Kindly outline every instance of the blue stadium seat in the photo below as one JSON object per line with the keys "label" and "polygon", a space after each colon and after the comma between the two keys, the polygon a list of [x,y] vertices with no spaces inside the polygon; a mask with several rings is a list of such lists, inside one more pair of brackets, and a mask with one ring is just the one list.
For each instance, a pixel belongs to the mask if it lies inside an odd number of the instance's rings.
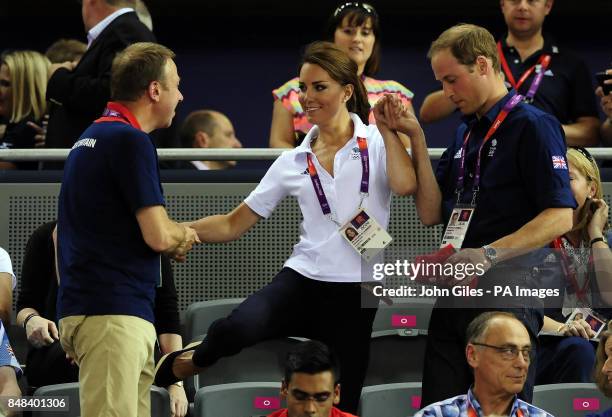
{"label": "blue stadium seat", "polygon": [[[34,392],[34,396],[68,397],[69,410],[66,412],[34,411],[31,417],[76,417],[80,416],[79,383],[67,383],[61,384],[45,386],[39,388]],[[151,417],[166,417],[170,415],[170,399],[167,390],[152,385],[151,390]]]}
{"label": "blue stadium seat", "polygon": [[199,389],[195,397],[194,417],[264,417],[276,410],[285,407],[285,402],[280,400],[280,382],[247,382],[210,386]]}
{"label": "blue stadium seat", "polygon": [[412,382],[410,383],[400,383],[371,386],[364,387],[361,395],[358,415],[361,417],[411,417],[420,409],[421,393],[421,382]]}
{"label": "blue stadium seat", "polygon": [[596,385],[591,383],[566,383],[564,384],[559,384],[539,385],[534,387],[533,404],[538,407],[545,410],[556,417],[581,417],[593,414],[600,414],[612,407],[612,399],[606,397],[598,390]]}

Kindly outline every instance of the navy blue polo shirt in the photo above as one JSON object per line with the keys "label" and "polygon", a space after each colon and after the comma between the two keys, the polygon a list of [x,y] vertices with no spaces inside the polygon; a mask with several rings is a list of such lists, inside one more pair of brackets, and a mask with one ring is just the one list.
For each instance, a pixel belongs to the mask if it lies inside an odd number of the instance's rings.
{"label": "navy blue polo shirt", "polygon": [[150,206],[165,205],[159,177],[157,153],[149,136],[134,126],[118,121],[104,121],[92,124],[81,136],[72,148],[66,161],[59,199],[58,218],[58,265],[61,278],[57,306],[58,318],[77,315],[133,315],[154,323],[153,309],[156,285],[160,282],[160,255],[151,249],[145,242],[135,215],[138,209]]}
{"label": "navy blue polo shirt", "polygon": [[[555,116],[563,124],[573,123],[580,117],[599,117],[592,76],[583,60],[576,55],[567,50],[560,48],[550,35],[544,34],[544,47],[522,61],[516,49],[507,45],[505,36],[500,39],[502,49],[510,70],[517,83],[524,72],[537,63],[543,53],[551,56],[550,64],[543,77],[532,104],[538,108]],[[519,93],[526,95],[536,75],[537,68],[524,82],[519,89]],[[512,88],[507,80],[506,81],[508,88]]]}
{"label": "navy blue polo shirt", "polygon": [[[496,132],[485,145],[482,152],[480,189],[476,203],[476,209],[463,244],[464,248],[476,248],[493,242],[516,231],[548,208],[576,207],[576,203],[570,188],[566,156],[566,147],[562,127],[554,117],[530,105],[520,102],[508,115]],[[436,176],[442,193],[444,222],[448,223],[452,210],[456,203],[456,187],[463,141],[467,133],[472,130],[467,148],[465,186],[461,202],[467,204],[471,203],[474,174],[478,150],[487,132],[504,105],[516,93],[512,90],[479,119],[474,115],[464,117],[452,144],[444,153],[437,167]]]}

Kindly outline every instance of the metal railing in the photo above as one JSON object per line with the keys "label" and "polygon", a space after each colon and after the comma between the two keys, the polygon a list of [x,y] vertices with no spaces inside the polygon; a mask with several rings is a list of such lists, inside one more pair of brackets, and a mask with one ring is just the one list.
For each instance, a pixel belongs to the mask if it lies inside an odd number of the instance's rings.
{"label": "metal railing", "polygon": [[[168,161],[185,160],[269,160],[276,159],[285,149],[250,148],[244,149],[200,149],[178,148],[162,148],[158,150],[158,156],[160,160]],[[70,150],[71,149],[0,149],[0,161],[58,161],[65,160]],[[612,160],[612,148],[588,148],[588,150],[597,160]],[[445,149],[443,148],[430,148],[429,153],[432,159],[439,159]]]}

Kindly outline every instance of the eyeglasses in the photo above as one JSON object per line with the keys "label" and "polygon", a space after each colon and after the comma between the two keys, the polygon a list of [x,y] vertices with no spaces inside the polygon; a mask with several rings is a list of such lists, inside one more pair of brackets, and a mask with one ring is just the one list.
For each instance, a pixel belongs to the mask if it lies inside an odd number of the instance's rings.
{"label": "eyeglasses", "polygon": [[367,3],[357,2],[347,2],[337,7],[333,15],[335,19],[344,9],[351,8],[355,8],[364,10],[368,14],[375,16],[377,15],[376,11],[373,6]]}
{"label": "eyeglasses", "polygon": [[477,346],[481,346],[490,348],[494,349],[500,353],[503,359],[508,360],[515,360],[518,356],[519,352],[521,352],[522,356],[525,361],[529,362],[533,359],[534,351],[530,348],[519,349],[518,347],[514,346],[497,346],[480,343],[473,342],[470,344]]}

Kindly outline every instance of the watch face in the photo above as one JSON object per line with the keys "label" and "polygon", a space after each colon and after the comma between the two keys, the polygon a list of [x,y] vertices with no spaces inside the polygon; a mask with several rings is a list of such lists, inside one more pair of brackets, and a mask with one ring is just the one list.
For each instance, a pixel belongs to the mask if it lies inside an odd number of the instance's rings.
{"label": "watch face", "polygon": [[485,249],[484,253],[486,257],[490,260],[494,260],[496,258],[497,254],[496,249],[491,247],[487,247],[483,248]]}

